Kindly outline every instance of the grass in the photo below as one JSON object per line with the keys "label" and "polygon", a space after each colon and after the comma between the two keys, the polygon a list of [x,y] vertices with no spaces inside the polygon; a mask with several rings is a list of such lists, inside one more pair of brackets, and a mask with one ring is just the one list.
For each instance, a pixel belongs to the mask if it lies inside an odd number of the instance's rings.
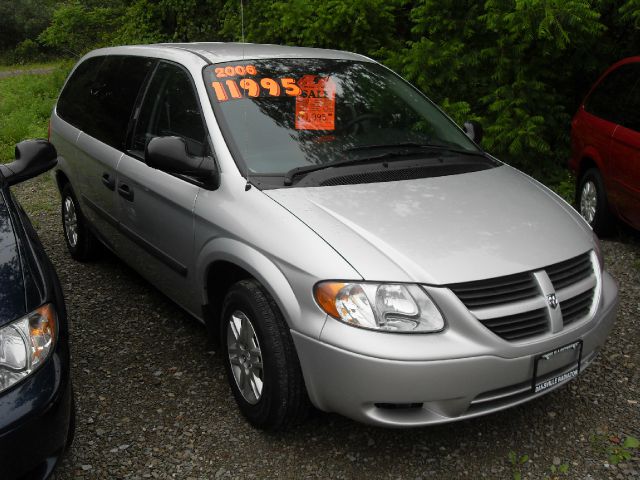
{"label": "grass", "polygon": [[[50,114],[58,94],[70,68],[67,63],[47,64],[55,67],[53,72],[45,74],[26,74],[4,78],[0,78],[0,164],[13,160],[15,144],[25,139],[32,138],[46,138]],[[14,66],[13,69],[23,69],[25,66]]]}
{"label": "grass", "polygon": [[50,61],[48,62],[36,62],[32,63],[18,64],[4,65],[0,64],[0,72],[19,70],[46,69],[44,68],[56,68],[61,65],[61,61]]}

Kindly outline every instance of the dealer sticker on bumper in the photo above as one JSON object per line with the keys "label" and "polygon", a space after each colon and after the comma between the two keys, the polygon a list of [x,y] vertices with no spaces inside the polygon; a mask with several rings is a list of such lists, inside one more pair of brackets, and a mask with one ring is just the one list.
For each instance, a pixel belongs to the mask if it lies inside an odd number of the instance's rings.
{"label": "dealer sticker on bumper", "polygon": [[542,354],[536,357],[534,367],[533,383],[532,388],[534,393],[542,392],[559,384],[574,378],[580,373],[580,366],[583,342],[580,340]]}

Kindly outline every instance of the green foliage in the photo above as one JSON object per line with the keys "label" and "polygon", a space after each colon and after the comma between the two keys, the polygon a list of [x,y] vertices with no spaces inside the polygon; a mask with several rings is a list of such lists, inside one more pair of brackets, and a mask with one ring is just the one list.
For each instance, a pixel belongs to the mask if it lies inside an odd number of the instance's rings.
{"label": "green foliage", "polygon": [[159,0],[155,1],[137,0],[127,7],[121,20],[121,25],[115,37],[117,43],[183,42],[202,41],[212,41],[219,37],[218,33],[222,26],[223,16],[219,13],[224,9],[225,0]]}
{"label": "green foliage", "polygon": [[84,3],[70,3],[59,6],[54,13],[52,21],[48,28],[41,33],[38,38],[44,44],[58,49],[68,54],[77,56],[93,48],[109,45],[113,41],[115,28],[121,21],[122,8],[116,7],[109,7],[91,6]]}
{"label": "green foliage", "polygon": [[[249,42],[284,44],[349,50],[373,57],[399,72],[441,106],[458,124],[469,119],[480,121],[485,127],[484,147],[500,158],[551,184],[567,199],[573,198],[573,179],[564,171],[569,152],[570,119],[589,88],[605,68],[620,58],[635,54],[640,43],[640,0],[487,0],[480,2],[469,0],[327,0],[320,2],[305,0],[244,0],[241,13],[240,0],[95,0],[63,2],[59,0],[45,0],[42,11],[35,11],[33,26],[28,30],[37,33],[55,5],[52,22],[38,38],[45,45],[76,55],[98,46],[171,41],[239,41],[243,38]],[[5,15],[13,15],[12,0],[0,0],[0,25]],[[31,12],[40,3],[35,0],[21,0],[22,12]],[[22,43],[19,50],[26,56],[35,49],[33,43]],[[0,49],[2,39],[16,37],[16,33],[0,29]]]}
{"label": "green foliage", "polygon": [[[329,0],[321,2],[311,2],[306,0],[275,1],[248,2],[244,7],[245,35],[246,41],[309,46],[314,47],[344,49],[370,55],[379,54],[385,50],[400,45],[397,35],[398,18],[401,18],[400,7],[408,2],[401,0]],[[225,13],[225,22],[222,30],[223,36],[240,42],[242,29],[240,19],[239,2],[228,1]]]}
{"label": "green foliage", "polygon": [[529,456],[526,454],[519,456],[513,451],[508,451],[508,460],[512,470],[512,474],[513,480],[522,480],[522,473],[521,469],[529,460]]}
{"label": "green foliage", "polygon": [[640,450],[640,440],[632,436],[627,436],[623,442],[620,437],[615,436],[597,435],[592,435],[591,440],[591,444],[593,449],[600,454],[606,456],[608,462],[613,465],[639,458]]}
{"label": "green foliage", "polygon": [[54,102],[70,67],[66,65],[57,67],[52,73],[39,75],[23,75],[4,78],[0,79],[0,163],[13,160],[15,143],[28,138],[47,138],[48,122]]}
{"label": "green foliage", "polygon": [[640,30],[640,0],[629,0],[622,5],[619,10],[621,17],[622,21],[630,21],[635,29]]}
{"label": "green foliage", "polygon": [[544,480],[560,480],[563,478],[569,478],[569,473],[570,467],[568,463],[564,463],[557,466],[553,465],[550,466],[550,470],[551,474],[549,475],[545,475]]}
{"label": "green foliage", "polygon": [[4,50],[13,48],[22,42],[28,39],[33,41],[38,34],[46,27],[50,20],[54,7],[54,0],[0,0],[0,50]]}

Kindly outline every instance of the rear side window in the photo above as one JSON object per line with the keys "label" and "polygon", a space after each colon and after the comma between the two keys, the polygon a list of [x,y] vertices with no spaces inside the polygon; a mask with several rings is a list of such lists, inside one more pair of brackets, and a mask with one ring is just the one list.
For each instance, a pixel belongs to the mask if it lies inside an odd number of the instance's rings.
{"label": "rear side window", "polygon": [[585,110],[594,115],[615,123],[622,124],[629,106],[628,99],[640,75],[640,64],[636,63],[622,65],[610,73],[604,78],[588,98],[585,104]]}
{"label": "rear side window", "polygon": [[110,56],[106,57],[96,57],[89,59],[79,66],[67,83],[58,102],[57,111],[59,116],[86,133],[115,148],[123,149],[131,112],[141,88],[156,61],[144,57],[124,56]]}

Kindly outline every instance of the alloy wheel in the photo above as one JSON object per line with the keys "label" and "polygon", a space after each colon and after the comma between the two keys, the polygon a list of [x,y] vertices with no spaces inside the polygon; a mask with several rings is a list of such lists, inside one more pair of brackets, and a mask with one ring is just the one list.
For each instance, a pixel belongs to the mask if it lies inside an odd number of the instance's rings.
{"label": "alloy wheel", "polygon": [[595,184],[590,179],[583,184],[580,199],[580,213],[591,226],[595,218],[597,205],[597,192]]}
{"label": "alloy wheel", "polygon": [[236,384],[244,399],[251,405],[257,404],[261,398],[264,384],[264,374],[262,354],[257,336],[253,326],[246,314],[238,310],[233,312],[228,321],[227,336],[227,348],[230,365]]}

